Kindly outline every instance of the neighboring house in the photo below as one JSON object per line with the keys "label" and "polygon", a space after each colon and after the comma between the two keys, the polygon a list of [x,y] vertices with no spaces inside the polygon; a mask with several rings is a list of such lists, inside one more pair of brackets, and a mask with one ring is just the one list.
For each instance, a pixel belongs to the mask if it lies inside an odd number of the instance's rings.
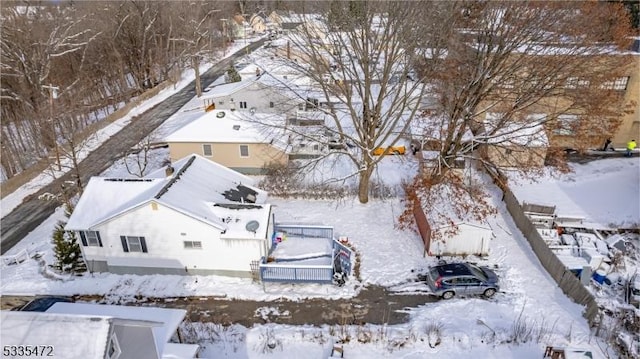
{"label": "neighboring house", "polygon": [[260,174],[268,164],[287,163],[287,145],[285,131],[276,127],[283,128],[285,119],[281,116],[257,113],[223,110],[213,110],[205,113],[200,117],[171,134],[164,139],[169,145],[170,157],[172,161],[185,157],[192,153],[196,153],[231,169],[246,174]]}
{"label": "neighboring house", "polygon": [[484,134],[475,137],[487,142],[487,146],[480,146],[479,151],[481,152],[480,156],[487,159],[496,166],[503,167],[542,167],[544,164],[549,144],[543,123],[546,119],[545,114],[535,114],[527,116],[524,122],[519,123],[510,120],[507,124],[500,124],[501,115],[497,113],[487,113],[484,125]]}
{"label": "neighboring house", "polygon": [[272,223],[271,206],[265,203],[267,193],[254,187],[252,179],[228,168],[198,155],[190,155],[143,178],[91,178],[65,227],[68,231],[74,231],[81,240],[83,256],[90,272],[104,272],[142,274],[213,274],[246,277],[251,277],[251,264],[267,254],[271,245]]}
{"label": "neighboring house", "polygon": [[215,86],[210,88],[202,98],[205,108],[214,109],[254,111],[255,112],[273,114],[292,113],[297,110],[298,102],[304,102],[296,99],[294,94],[285,94],[287,91],[284,84],[280,84],[273,81],[266,83],[261,78],[269,75],[264,72],[260,72],[259,76],[255,70],[250,76],[245,73],[241,74],[242,80],[238,82],[228,83]]}
{"label": "neighboring house", "polygon": [[612,138],[612,147],[619,148],[626,148],[627,142],[634,139],[640,141],[640,37],[636,37],[632,45],[628,55],[633,58],[633,62],[629,68],[626,77],[619,78],[611,84],[614,90],[623,92],[625,102],[635,101],[634,105],[629,113],[622,116],[621,123],[617,131]]}
{"label": "neighboring house", "polygon": [[253,14],[250,18],[248,23],[251,28],[251,31],[255,34],[261,34],[265,33],[267,29],[267,25],[266,20],[262,15],[258,14]]}
{"label": "neighboring house", "polygon": [[196,358],[199,345],[174,343],[170,342],[186,314],[186,310],[142,307],[131,307],[108,305],[69,303],[57,303],[45,312],[1,311],[2,343],[5,347],[12,346],[36,346],[44,351],[35,357],[59,356],[68,359],[124,359],[128,358],[147,359]]}
{"label": "neighboring house", "polygon": [[242,15],[236,14],[238,15],[233,16],[232,21],[230,21],[230,33],[233,38],[238,39],[242,39],[246,37],[247,33],[247,28],[249,28],[249,24],[246,21]]}

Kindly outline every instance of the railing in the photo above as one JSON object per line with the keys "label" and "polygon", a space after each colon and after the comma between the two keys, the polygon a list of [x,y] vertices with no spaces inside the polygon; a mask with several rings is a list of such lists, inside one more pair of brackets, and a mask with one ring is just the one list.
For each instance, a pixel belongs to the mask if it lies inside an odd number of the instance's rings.
{"label": "railing", "polygon": [[306,238],[324,238],[333,239],[333,227],[329,226],[311,225],[294,225],[278,224],[274,226],[275,232],[282,232],[288,235]]}
{"label": "railing", "polygon": [[274,227],[274,243],[272,250],[278,245],[275,243],[276,233],[280,232],[289,236],[293,236],[311,240],[318,239],[332,239],[332,255],[330,264],[324,265],[296,265],[289,262],[268,262],[264,256],[259,265],[260,279],[264,282],[297,282],[330,283],[333,281],[334,273],[337,270],[347,275],[351,274],[351,269],[352,265],[351,261],[353,254],[351,249],[334,239],[333,227],[329,226],[313,225],[298,225],[276,224]]}
{"label": "railing", "polygon": [[294,266],[290,265],[275,263],[260,263],[260,277],[263,282],[298,282],[331,283],[333,278],[333,266],[329,265],[325,266],[315,265],[298,265]]}

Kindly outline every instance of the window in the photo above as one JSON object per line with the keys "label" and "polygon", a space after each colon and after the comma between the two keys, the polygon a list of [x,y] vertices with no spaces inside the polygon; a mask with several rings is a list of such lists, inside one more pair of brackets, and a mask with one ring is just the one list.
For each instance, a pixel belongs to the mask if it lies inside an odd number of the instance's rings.
{"label": "window", "polygon": [[185,241],[183,242],[185,250],[186,249],[202,249],[202,242],[200,241]]}
{"label": "window", "polygon": [[249,150],[248,145],[240,145],[240,157],[249,157]]}
{"label": "window", "polygon": [[627,88],[629,77],[619,77],[612,81],[608,81],[604,82],[601,86],[601,88],[609,90],[621,90],[623,91],[627,89]]}
{"label": "window", "polygon": [[274,108],[275,106],[274,102],[270,102],[269,105],[270,108]]}
{"label": "window", "polygon": [[115,335],[112,335],[109,341],[108,347],[107,351],[109,359],[116,359],[120,356],[121,352],[121,350],[119,344]]}
{"label": "window", "polygon": [[212,146],[209,144],[203,144],[203,155],[206,157],[211,157],[212,155]]}
{"label": "window", "polygon": [[590,83],[589,80],[581,79],[577,77],[570,77],[569,79],[568,77],[566,84],[565,83],[565,88],[569,89],[584,88],[589,87]]}
{"label": "window", "polygon": [[578,121],[578,117],[575,115],[559,115],[557,121],[557,126],[554,132],[559,135],[563,135],[568,136],[574,134],[575,127]]}
{"label": "window", "polygon": [[99,232],[97,231],[81,231],[79,232],[81,241],[83,246],[92,246],[103,247]]}
{"label": "window", "polygon": [[123,248],[124,252],[139,252],[146,253],[148,252],[146,244],[146,241],[144,237],[132,236],[121,236],[121,241]]}
{"label": "window", "polygon": [[298,110],[302,111],[303,109],[304,111],[304,105],[303,103],[299,103],[298,106]]}
{"label": "window", "polygon": [[241,101],[240,104],[240,108],[242,109],[246,109],[247,107],[247,102],[243,101]]}

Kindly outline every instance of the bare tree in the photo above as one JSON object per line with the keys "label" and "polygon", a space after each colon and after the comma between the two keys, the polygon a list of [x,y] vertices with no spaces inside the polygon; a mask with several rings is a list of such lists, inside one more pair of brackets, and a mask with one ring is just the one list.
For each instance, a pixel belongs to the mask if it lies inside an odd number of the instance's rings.
{"label": "bare tree", "polygon": [[[334,133],[343,142],[354,144],[352,149],[334,150],[330,153],[345,157],[353,164],[354,172],[347,177],[358,176],[358,198],[363,203],[368,203],[371,177],[380,161],[385,157],[385,153],[378,156],[373,154],[374,150],[394,145],[400,140],[421,107],[427,91],[426,83],[409,77],[412,55],[423,51],[418,47],[421,28],[430,21],[424,2],[409,2],[405,3],[352,1],[348,2],[335,1],[315,5],[316,13],[299,15],[305,25],[289,37],[290,45],[298,54],[299,61],[284,58],[287,63],[301,74],[312,79],[317,89],[313,96],[319,96],[308,105],[326,114],[333,122],[327,125],[327,130]],[[299,94],[305,101],[310,94]],[[327,106],[318,106],[317,99]],[[293,50],[287,48],[287,55]]]}
{"label": "bare tree", "polygon": [[189,7],[177,2],[172,4],[173,11],[171,17],[171,23],[169,41],[180,50],[176,57],[184,60],[195,72],[195,78],[196,94],[199,98],[202,94],[199,67],[204,59],[211,59],[214,49],[214,45],[219,42],[213,40],[223,35],[214,31],[217,27],[217,23],[219,19],[216,14],[221,11],[217,3],[205,2],[192,3]]}
{"label": "bare tree", "polygon": [[[497,159],[489,157],[483,149],[508,146],[512,151],[527,153],[534,136],[547,136],[552,146],[568,146],[568,139],[578,140],[569,145],[581,149],[602,142],[618,128],[620,116],[630,109],[613,83],[625,75],[631,62],[624,52],[630,29],[622,5],[590,2],[488,2],[454,2],[446,4],[449,20],[437,37],[447,51],[438,56],[420,59],[425,66],[419,71],[431,80],[437,102],[421,116],[421,135],[431,139],[437,165],[425,168],[410,188],[407,215],[412,207],[412,196],[418,196],[431,203],[441,202],[444,193],[450,201],[452,193],[457,193],[458,205],[452,212],[455,216],[466,213],[482,219],[487,213],[486,193],[480,188],[471,186],[453,173],[457,160],[464,159],[495,169],[502,166]],[[536,171],[540,168],[532,165],[530,156],[512,156],[511,169],[526,172]]]}

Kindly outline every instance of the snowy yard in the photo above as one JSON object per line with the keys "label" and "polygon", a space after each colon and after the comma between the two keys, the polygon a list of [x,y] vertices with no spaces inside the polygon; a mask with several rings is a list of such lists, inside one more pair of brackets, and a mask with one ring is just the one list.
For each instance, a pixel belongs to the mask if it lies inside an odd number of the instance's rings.
{"label": "snowy yard", "polygon": [[[352,339],[345,347],[345,358],[353,359],[387,357],[420,358],[431,356],[442,358],[468,357],[470,353],[479,358],[541,358],[545,345],[585,347],[599,353],[598,346],[581,314],[582,308],[569,300],[560,290],[542,267],[507,212],[498,190],[491,186],[492,200],[499,213],[488,221],[495,234],[487,259],[470,258],[494,268],[499,275],[501,292],[490,300],[478,298],[459,298],[427,304],[407,311],[411,314],[411,322],[396,326],[299,327],[268,324],[247,328],[236,325],[228,327],[194,323],[190,327],[203,345],[202,357],[251,358],[324,358],[330,353],[331,342],[342,335],[350,334]],[[334,227],[336,238],[346,236],[360,256],[360,282],[352,276],[343,287],[315,284],[269,284],[266,288],[250,280],[218,276],[117,275],[104,273],[88,274],[80,277],[53,279],[44,276],[38,263],[31,258],[20,264],[1,267],[0,291],[3,295],[74,294],[103,294],[112,302],[133,301],[136,297],[223,296],[227,298],[272,301],[284,298],[294,300],[309,298],[353,298],[364,285],[378,285],[402,289],[414,284],[415,275],[436,261],[431,258],[423,258],[423,243],[416,233],[395,229],[396,221],[404,207],[400,199],[374,200],[364,206],[353,197],[337,201],[271,199],[278,222],[315,224],[320,223]],[[537,183],[511,185],[519,199],[535,203],[556,205],[559,213],[584,216],[597,223],[640,224],[639,168],[637,159],[611,159],[574,166],[575,173],[558,179],[543,177]],[[57,221],[65,218],[62,208],[9,251],[8,256],[22,251],[43,252],[46,263],[53,263],[51,233]],[[381,162],[380,175],[389,183],[398,184],[414,170],[413,163],[398,156]],[[27,195],[36,191],[48,179],[43,175],[2,200],[2,215],[8,213]],[[156,131],[160,137],[193,119],[194,99]],[[523,322],[538,332],[535,338],[517,340],[513,338],[514,327]],[[155,168],[167,155],[167,149],[154,150]],[[123,175],[122,162],[117,162],[105,175]],[[301,254],[288,247],[286,240],[279,250],[291,258]],[[124,119],[108,127],[108,132],[121,127],[130,119]],[[275,342],[273,351],[266,344]],[[324,253],[322,248],[313,251]]]}

